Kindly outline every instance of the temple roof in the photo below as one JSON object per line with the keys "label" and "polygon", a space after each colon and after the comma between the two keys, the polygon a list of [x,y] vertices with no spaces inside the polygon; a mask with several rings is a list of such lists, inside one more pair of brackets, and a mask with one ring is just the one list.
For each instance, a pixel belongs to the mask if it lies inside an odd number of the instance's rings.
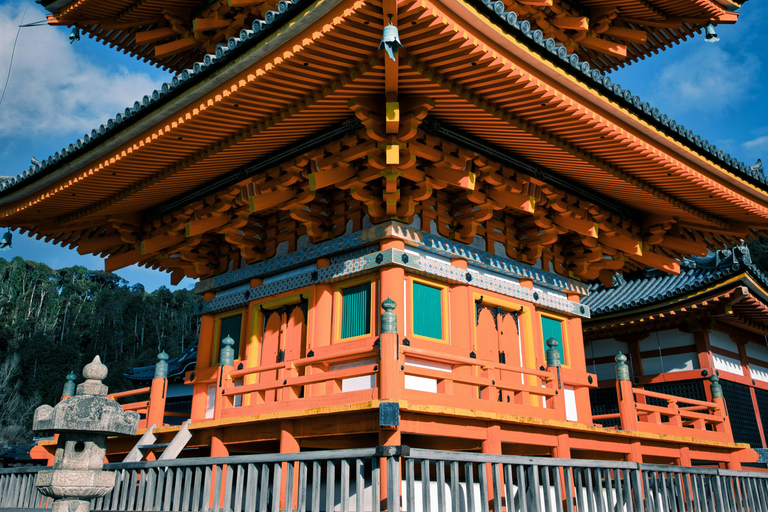
{"label": "temple roof", "polygon": [[[167,378],[172,379],[179,376],[183,377],[186,372],[194,369],[197,358],[197,346],[196,344],[186,349],[183,353],[167,360],[168,368]],[[154,377],[156,364],[145,366],[128,368],[124,376],[133,381],[151,381]]]}
{"label": "temple roof", "polygon": [[653,305],[667,300],[691,295],[700,290],[709,289],[718,284],[730,280],[734,277],[747,273],[768,289],[768,277],[751,259],[749,249],[745,244],[729,249],[716,251],[708,256],[685,259],[681,264],[681,272],[677,275],[672,275],[652,269],[646,269],[627,276],[619,274],[614,276],[612,287],[608,288],[598,282],[590,284],[588,296],[581,301],[590,307],[593,318],[598,318],[602,315],[632,310],[639,307]]}
{"label": "temple roof", "polygon": [[[568,54],[563,46],[553,39],[544,37],[543,32],[521,23],[507,24],[508,12],[499,13],[493,10],[493,5],[489,3],[483,11],[491,20],[532,50],[540,54],[578,80],[610,97],[623,109],[634,114],[678,141],[695,150],[704,157],[737,173],[750,182],[768,190],[768,181],[761,166],[749,165],[724,152],[676,120],[671,118],[617,83],[612,82],[608,75],[590,67],[588,62],[579,58],[578,54]],[[115,133],[156,109],[168,100],[181,94],[192,85],[205,80],[214,72],[268,37],[297,7],[307,4],[307,0],[298,0],[286,13],[274,16],[271,24],[264,24],[258,33],[248,30],[242,34],[245,38],[230,38],[227,46],[218,46],[214,54],[205,55],[198,61],[189,63],[189,68],[174,77],[172,81],[149,93],[76,141],[45,159],[39,165],[34,164],[15,177],[0,178],[0,192],[11,189],[40,174],[46,174],[62,163],[100,144]]]}
{"label": "temple roof", "polygon": [[[595,68],[610,69],[641,59],[688,38],[699,32],[709,23],[734,23],[737,16],[733,11],[742,3],[725,0],[623,0],[607,3],[602,0],[498,0],[493,2],[493,8],[501,13],[511,22],[524,22],[542,31],[545,38],[552,38]],[[50,11],[49,24],[75,26],[90,36],[153,64],[179,72],[202,59],[206,53],[213,54],[218,45],[226,45],[229,39],[241,37],[241,30],[250,29],[254,20],[263,19],[271,9],[279,9],[280,5],[256,0],[177,0],[171,4],[160,0],[77,0],[73,2],[58,0],[37,0]]]}
{"label": "temple roof", "polygon": [[[591,280],[596,272],[652,266],[676,272],[681,256],[701,253],[768,230],[768,188],[761,170],[752,169],[718,150],[620,86],[525,23],[509,25],[509,14],[460,2],[450,8],[425,2],[402,1],[396,14],[403,48],[395,64],[378,49],[385,20],[381,4],[373,1],[325,0],[317,4],[294,3],[215,52],[78,141],[0,187],[0,224],[19,227],[86,253],[107,254],[110,270],[136,262],[197,277],[215,276],[232,246],[249,262],[272,256],[279,232],[286,233],[285,214],[315,241],[338,237],[351,219],[359,230],[361,218],[349,205],[365,209],[375,222],[397,217],[409,224],[417,211],[430,218],[441,235],[469,244],[477,232],[507,246],[507,256],[532,265],[540,258],[551,259],[559,274]],[[399,99],[400,120],[385,123],[385,94]],[[386,172],[392,157],[399,167],[395,173]],[[327,212],[334,203],[340,207],[338,218]]]}

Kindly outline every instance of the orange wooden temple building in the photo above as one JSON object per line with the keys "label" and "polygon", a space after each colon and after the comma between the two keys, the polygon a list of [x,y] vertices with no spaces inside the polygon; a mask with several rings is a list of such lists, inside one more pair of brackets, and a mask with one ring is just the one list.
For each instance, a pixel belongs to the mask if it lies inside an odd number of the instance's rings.
{"label": "orange wooden temple building", "polygon": [[748,444],[766,454],[768,425],[768,315],[768,277],[753,261],[748,247],[743,245],[682,261],[681,274],[675,275],[663,274],[651,269],[616,278],[611,289],[597,283],[590,284],[590,294],[585,301],[590,307],[592,317],[583,324],[587,368],[598,376],[599,386],[591,391],[592,413],[598,415],[619,411],[614,386],[613,356],[617,347],[629,356],[634,384],[647,390],[673,394],[692,399],[708,400],[712,397],[707,378],[712,374],[718,374],[731,419],[734,440]]}
{"label": "orange wooden temple building", "polygon": [[[581,324],[591,313],[583,302],[590,281],[648,268],[679,274],[680,260],[768,232],[768,186],[764,177],[613,82],[604,72],[662,50],[713,24],[736,22],[738,4],[727,0],[622,0],[611,5],[592,0],[288,0],[76,1],[47,3],[51,23],[70,26],[179,75],[37,167],[0,185],[0,223],[86,253],[105,255],[107,271],[136,263],[170,272],[172,283],[186,276],[199,279],[196,290],[204,296],[196,368],[184,376],[192,391],[190,454],[214,455],[401,444],[442,449],[738,467],[757,458],[747,445],[734,443],[727,408],[720,394],[680,407],[675,396],[644,391],[623,378],[615,384],[621,399],[618,428],[596,425],[588,398],[598,379],[587,366]],[[162,377],[143,409],[145,425],[164,423]],[[136,440],[112,442],[109,455],[119,461]],[[159,437],[171,437],[180,427],[156,428]]]}

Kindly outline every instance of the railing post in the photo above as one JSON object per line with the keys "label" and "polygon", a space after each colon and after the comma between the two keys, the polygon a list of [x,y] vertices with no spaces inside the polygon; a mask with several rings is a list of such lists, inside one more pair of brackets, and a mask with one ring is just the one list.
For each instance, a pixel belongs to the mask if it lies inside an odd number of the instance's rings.
{"label": "railing post", "polygon": [[164,350],[157,356],[158,360],[155,366],[154,378],[151,383],[150,390],[150,396],[147,411],[146,424],[149,426],[154,424],[158,427],[162,427],[164,422],[164,417],[167,388],[168,365],[166,361],[170,358]]}
{"label": "railing post", "polygon": [[725,433],[729,438],[732,443],[733,439],[733,434],[725,403],[721,384],[719,382],[719,378],[716,374],[712,374],[709,379],[711,383],[710,389],[713,402],[718,405],[718,408],[714,414],[723,418],[723,422],[716,426],[716,431]]}
{"label": "railing post", "polygon": [[222,393],[230,385],[229,374],[233,371],[234,359],[234,339],[227,335],[221,342],[221,347],[219,357],[219,366],[214,409],[214,419],[219,419],[224,408],[228,400]]}
{"label": "railing post", "polygon": [[385,311],[381,315],[380,341],[379,382],[379,398],[382,400],[392,400],[397,399],[399,383],[397,382],[398,372],[398,368],[401,364],[398,343],[399,345],[399,337],[397,331],[397,315],[393,312],[397,304],[392,300],[389,297],[380,304]]}
{"label": "railing post", "polygon": [[558,419],[566,419],[565,403],[564,394],[560,372],[561,362],[561,357],[558,349],[559,341],[552,336],[545,342],[548,347],[545,355],[547,367],[547,371],[552,374],[552,380],[548,383],[547,387],[554,390],[556,394],[548,401],[550,406],[558,413]]}
{"label": "railing post", "polygon": [[630,379],[629,369],[626,363],[627,358],[620,351],[615,358],[616,364],[616,384],[620,418],[622,430],[633,431],[638,430],[638,422],[632,383]]}

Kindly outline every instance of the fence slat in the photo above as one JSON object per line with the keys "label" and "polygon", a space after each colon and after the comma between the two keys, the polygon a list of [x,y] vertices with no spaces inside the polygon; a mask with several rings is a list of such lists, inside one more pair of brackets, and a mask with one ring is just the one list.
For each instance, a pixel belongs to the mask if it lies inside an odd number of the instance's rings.
{"label": "fence slat", "polygon": [[[330,451],[185,459],[107,464],[105,469],[115,472],[115,487],[109,494],[91,501],[93,510],[188,512],[316,512],[381,512],[381,470],[387,470],[387,512],[399,512],[401,502],[405,512],[429,511],[462,512],[540,511],[569,512],[595,511],[606,512],[752,512],[768,509],[768,474],[747,471],[628,463],[624,462],[557,459],[415,449],[403,450],[403,455],[383,455],[372,448]],[[0,468],[0,508],[32,509],[50,507],[50,500],[41,496],[34,485],[36,475],[40,468]],[[401,489],[401,469],[405,482]]]}
{"label": "fence slat", "polygon": [[[405,460],[405,478],[406,506],[407,512],[415,512],[415,461],[414,459],[409,458]],[[360,511],[359,505],[356,509],[356,512]]]}
{"label": "fence slat", "polygon": [[422,488],[423,512],[431,511],[431,493],[430,488],[431,484],[430,477],[430,464],[428,460],[423,460],[421,463],[421,478]]}
{"label": "fence slat", "polygon": [[313,461],[312,486],[311,504],[310,506],[311,512],[319,512],[320,506],[320,496],[321,480],[322,476],[321,473],[322,469],[321,465],[319,461]]}
{"label": "fence slat", "polygon": [[[307,487],[307,463],[302,460],[299,464],[298,496],[297,511],[300,512],[306,512],[306,501],[307,495],[306,491]],[[357,509],[361,511],[361,508]]]}

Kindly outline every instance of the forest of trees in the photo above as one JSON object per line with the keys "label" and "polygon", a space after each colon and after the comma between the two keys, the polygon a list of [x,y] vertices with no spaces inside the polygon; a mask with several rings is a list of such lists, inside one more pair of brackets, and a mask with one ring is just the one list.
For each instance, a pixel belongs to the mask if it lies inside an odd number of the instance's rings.
{"label": "forest of trees", "polygon": [[197,343],[199,320],[192,313],[201,298],[188,290],[169,291],[164,286],[148,294],[141,284],[132,285],[113,273],[91,270],[78,266],[54,270],[44,264],[16,257],[10,261],[0,258],[0,447],[27,442],[31,437],[30,427],[33,408],[43,403],[54,405],[58,400],[68,373],[73,370],[81,383],[81,368],[97,354],[108,367],[110,372],[105,382],[113,392],[128,389],[132,384],[122,375],[128,367],[154,364],[159,351],[164,350],[172,357]]}

